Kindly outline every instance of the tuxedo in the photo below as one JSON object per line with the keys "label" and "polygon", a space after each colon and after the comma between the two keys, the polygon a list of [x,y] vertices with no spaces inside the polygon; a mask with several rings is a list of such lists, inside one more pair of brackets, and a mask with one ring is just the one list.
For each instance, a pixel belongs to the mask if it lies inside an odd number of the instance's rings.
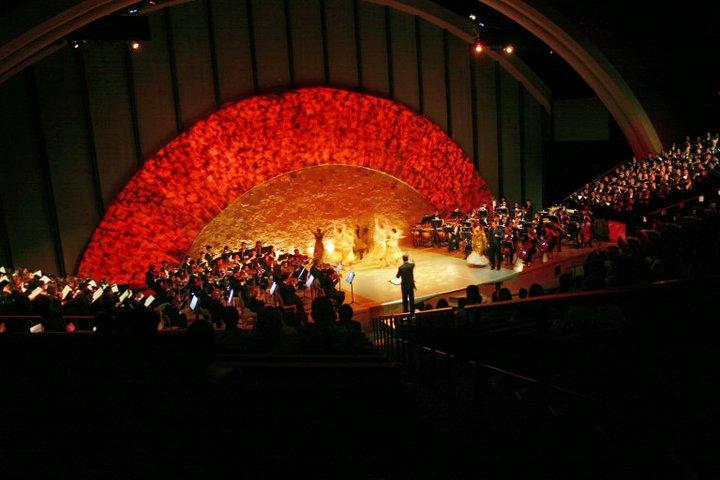
{"label": "tuxedo", "polygon": [[414,291],[415,287],[414,276],[414,264],[406,260],[398,269],[396,277],[401,279],[401,287],[403,307],[403,312],[412,312],[414,309]]}

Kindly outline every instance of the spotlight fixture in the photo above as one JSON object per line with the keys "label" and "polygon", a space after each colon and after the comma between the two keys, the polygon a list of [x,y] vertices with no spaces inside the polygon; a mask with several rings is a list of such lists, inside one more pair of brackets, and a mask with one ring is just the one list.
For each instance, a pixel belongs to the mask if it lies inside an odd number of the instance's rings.
{"label": "spotlight fixture", "polygon": [[509,44],[503,48],[503,52],[508,55],[510,55],[514,53],[515,49],[515,47],[511,44]]}
{"label": "spotlight fixture", "polygon": [[478,37],[473,43],[472,50],[475,55],[480,55],[484,52],[485,48],[485,47]]}
{"label": "spotlight fixture", "polygon": [[138,50],[140,47],[140,42],[136,41],[132,41],[130,45],[133,50]]}
{"label": "spotlight fixture", "polygon": [[474,14],[470,14],[469,17],[469,19],[473,21],[477,20],[477,16]]}

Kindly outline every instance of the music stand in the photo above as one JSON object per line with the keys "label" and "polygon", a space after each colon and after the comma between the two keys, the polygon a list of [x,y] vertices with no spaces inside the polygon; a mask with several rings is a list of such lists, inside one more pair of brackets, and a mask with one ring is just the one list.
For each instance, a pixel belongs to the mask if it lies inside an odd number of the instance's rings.
{"label": "music stand", "polygon": [[350,305],[357,303],[354,299],[354,294],[353,281],[355,277],[355,272],[350,271],[346,278],[346,282],[350,284],[351,290],[351,300]]}

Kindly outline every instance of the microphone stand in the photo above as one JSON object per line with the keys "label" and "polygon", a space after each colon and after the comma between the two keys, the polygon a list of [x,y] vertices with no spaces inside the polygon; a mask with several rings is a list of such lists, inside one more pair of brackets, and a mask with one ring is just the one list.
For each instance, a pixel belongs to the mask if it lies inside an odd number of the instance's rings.
{"label": "microphone stand", "polygon": [[353,286],[354,280],[353,278],[353,282],[350,282],[351,292],[351,300],[350,305],[358,303],[354,301],[354,290]]}

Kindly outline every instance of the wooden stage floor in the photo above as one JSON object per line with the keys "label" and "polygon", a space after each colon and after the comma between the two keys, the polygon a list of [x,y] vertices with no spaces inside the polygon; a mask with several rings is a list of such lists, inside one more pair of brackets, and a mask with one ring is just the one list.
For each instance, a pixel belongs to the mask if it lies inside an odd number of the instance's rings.
{"label": "wooden stage floor", "polygon": [[[451,306],[456,305],[458,297],[464,297],[465,288],[470,284],[480,285],[480,290],[484,297],[489,297],[495,289],[495,283],[500,282],[514,294],[521,288],[527,288],[535,282],[546,288],[554,288],[558,286],[560,273],[573,273],[575,268],[584,264],[586,256],[596,248],[604,248],[612,244],[602,243],[592,247],[578,249],[564,244],[562,252],[544,262],[539,258],[529,267],[525,266],[520,274],[506,267],[499,271],[488,268],[474,268],[467,266],[464,255],[456,252],[450,252],[445,248],[404,248],[415,263],[416,301],[430,301],[434,305],[439,298],[446,298]],[[378,315],[398,312],[402,311],[400,286],[394,285],[388,281],[396,276],[397,266],[383,268],[376,264],[366,264],[362,262],[353,266],[352,270],[356,272],[353,286],[355,303],[352,304],[356,320],[360,321],[365,329],[370,327],[370,319]],[[344,281],[349,270],[343,270],[341,287],[346,293],[346,304],[352,301],[350,286]]]}
{"label": "wooden stage floor", "polygon": [[[414,274],[416,286],[415,297],[416,302],[454,291],[465,289],[468,284],[493,284],[510,280],[519,275],[511,269],[491,270],[490,267],[476,268],[469,267],[463,257],[439,253],[439,249],[407,249],[405,253],[409,254],[411,259],[415,264]],[[384,268],[376,266],[365,266],[361,263],[353,268],[356,274],[353,284],[356,301],[359,297],[376,305],[389,306],[401,303],[401,293],[400,286],[392,284],[390,280],[395,278],[400,261],[398,265]],[[348,294],[349,286],[346,282],[342,287]]]}

